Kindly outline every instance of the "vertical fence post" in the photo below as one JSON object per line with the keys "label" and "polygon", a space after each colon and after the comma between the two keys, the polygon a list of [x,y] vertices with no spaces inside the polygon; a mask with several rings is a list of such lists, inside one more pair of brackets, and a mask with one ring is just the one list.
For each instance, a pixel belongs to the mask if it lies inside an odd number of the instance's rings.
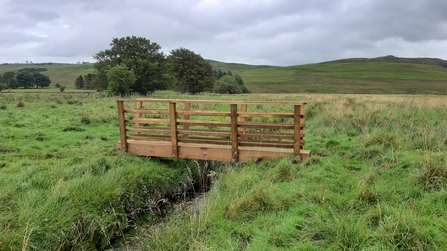
{"label": "vertical fence post", "polygon": [[232,162],[239,162],[238,143],[238,127],[237,104],[231,104],[231,132],[232,152]]}
{"label": "vertical fence post", "polygon": [[[190,103],[188,102],[184,102],[184,111],[190,111]],[[190,115],[184,115],[184,120],[188,120],[190,119]],[[183,125],[183,129],[188,130],[190,128],[189,125]],[[188,134],[184,134],[183,136],[184,138],[188,138],[189,136]]]}
{"label": "vertical fence post", "polygon": [[303,137],[304,139],[304,121],[305,111],[305,107],[306,103],[304,103],[301,105],[300,116],[300,137],[301,141],[300,148],[303,149],[304,142]]}
{"label": "vertical fence post", "polygon": [[177,116],[176,109],[176,103],[174,102],[170,102],[169,105],[170,120],[171,134],[172,153],[172,157],[177,158],[178,158],[178,150],[177,125],[177,121],[176,114]]}
{"label": "vertical fence post", "polygon": [[[241,107],[241,112],[246,112],[247,110],[247,104],[242,104]],[[245,126],[244,128],[243,126],[241,129],[241,134],[245,134],[246,130]],[[246,117],[241,117],[240,120],[241,123],[246,122]],[[239,137],[242,139],[240,140],[244,140],[246,138],[243,136]]]}
{"label": "vertical fence post", "polygon": [[300,155],[301,139],[301,121],[302,123],[301,116],[301,109],[302,105],[294,105],[294,155]]}
{"label": "vertical fence post", "polygon": [[[136,104],[136,109],[141,109],[142,107],[142,101],[137,101]],[[137,120],[141,118],[141,113],[137,113],[136,112],[135,117]],[[138,121],[136,124],[135,122],[135,127],[139,127],[140,125],[140,124]],[[135,134],[140,134],[140,132],[136,132]]]}
{"label": "vertical fence post", "polygon": [[127,142],[126,129],[125,116],[124,105],[124,101],[120,100],[117,100],[118,112],[119,123],[120,129],[120,136],[121,146],[123,150],[127,151]]}

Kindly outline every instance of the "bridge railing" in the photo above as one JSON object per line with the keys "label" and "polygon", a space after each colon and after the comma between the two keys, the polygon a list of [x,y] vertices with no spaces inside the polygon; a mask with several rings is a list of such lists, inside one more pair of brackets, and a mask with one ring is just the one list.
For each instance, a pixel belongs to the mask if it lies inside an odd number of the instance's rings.
{"label": "bridge railing", "polygon": [[202,159],[238,162],[245,162],[258,158],[272,158],[284,155],[292,155],[304,157],[308,157],[311,151],[303,150],[304,142],[304,110],[306,102],[253,102],[231,101],[197,100],[132,99],[117,99],[120,129],[120,139],[116,147],[135,154],[149,156]]}

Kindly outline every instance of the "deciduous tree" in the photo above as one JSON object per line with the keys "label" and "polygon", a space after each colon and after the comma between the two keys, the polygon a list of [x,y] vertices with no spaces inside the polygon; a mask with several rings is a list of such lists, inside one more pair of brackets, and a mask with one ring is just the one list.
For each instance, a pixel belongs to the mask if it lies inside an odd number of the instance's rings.
{"label": "deciduous tree", "polygon": [[184,93],[189,93],[194,94],[200,92],[206,91],[210,91],[213,89],[215,80],[214,73],[210,64],[199,55],[190,50],[184,48],[180,48],[172,51],[171,50],[171,54],[168,58],[171,68],[171,73],[175,76],[176,80],[176,89]]}
{"label": "deciduous tree", "polygon": [[119,95],[123,96],[133,90],[131,88],[136,81],[136,77],[133,71],[128,69],[124,64],[120,64],[122,65],[118,65],[111,68],[107,71],[108,85],[108,91],[113,94],[115,95]]}
{"label": "deciduous tree", "polygon": [[34,72],[33,75],[34,80],[34,84],[35,84],[37,88],[40,87],[42,88],[47,87],[51,84],[51,80],[50,80],[49,76],[44,75],[39,72]]}
{"label": "deciduous tree", "polygon": [[242,93],[242,91],[241,87],[238,83],[233,76],[227,75],[225,75],[219,79],[216,83],[216,87],[214,88],[214,92],[224,94],[238,94]]}
{"label": "deciduous tree", "polygon": [[16,78],[16,73],[13,71],[8,71],[4,73],[3,74],[3,78],[4,84],[5,82],[8,87],[9,88],[17,88],[18,86],[18,84]]}
{"label": "deciduous tree", "polygon": [[94,65],[96,75],[93,81],[94,87],[98,89],[108,89],[108,84],[107,71],[118,65],[123,65],[134,72],[136,79],[131,88],[135,91],[143,95],[156,90],[169,89],[171,84],[168,74],[168,69],[165,56],[161,51],[160,45],[142,37],[129,37],[115,38],[112,39],[111,48],[97,53],[93,56],[97,61]]}
{"label": "deciduous tree", "polygon": [[18,73],[16,78],[19,86],[26,88],[24,89],[31,88],[35,85],[34,83],[34,79],[33,74],[27,71],[23,71]]}

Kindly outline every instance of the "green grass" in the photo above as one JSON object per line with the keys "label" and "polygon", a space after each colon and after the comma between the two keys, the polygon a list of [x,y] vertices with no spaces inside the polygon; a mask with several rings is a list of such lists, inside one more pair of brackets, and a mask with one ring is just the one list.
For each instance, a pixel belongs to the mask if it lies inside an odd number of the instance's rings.
{"label": "green grass", "polygon": [[116,103],[113,98],[102,98],[98,95],[92,96],[65,94],[24,94],[0,95],[0,125],[2,132],[0,139],[0,250],[103,250],[132,227],[140,215],[146,214],[145,218],[159,217],[159,200],[193,186],[187,179],[190,175],[184,167],[185,161],[161,161],[154,159],[129,155],[115,150],[114,146],[119,137]]}
{"label": "green grass", "polygon": [[[447,198],[446,194],[447,182],[447,133],[444,128],[447,118],[446,97],[352,95],[348,96],[326,95],[290,96],[282,95],[281,100],[304,100],[309,102],[306,110],[305,149],[313,150],[313,156],[300,162],[287,157],[243,165],[229,169],[216,182],[206,198],[206,207],[199,213],[189,212],[174,215],[165,223],[140,225],[137,239],[142,250],[446,250],[447,242],[444,237],[447,233]],[[247,100],[262,99],[262,95],[245,96]]]}
{"label": "green grass", "polygon": [[[116,104],[113,98],[103,98],[100,93],[93,96],[70,94],[40,94],[28,93],[0,95],[0,124],[3,133],[0,138],[0,250],[103,250],[111,246],[136,245],[143,250],[446,250],[447,219],[447,165],[446,96],[378,95],[311,95],[293,94],[279,95],[265,94],[243,95],[203,95],[185,96],[166,91],[153,94],[153,98],[170,98],[261,101],[308,101],[306,108],[305,149],[312,150],[313,156],[300,162],[287,157],[242,165],[231,166],[210,162],[173,161],[134,156],[115,151],[114,147],[119,138]],[[160,204],[174,194],[183,199],[187,189],[200,182],[206,175],[213,180],[212,190],[206,196],[206,206],[201,212],[185,211],[165,217]],[[272,107],[265,105],[256,107],[270,112]]]}

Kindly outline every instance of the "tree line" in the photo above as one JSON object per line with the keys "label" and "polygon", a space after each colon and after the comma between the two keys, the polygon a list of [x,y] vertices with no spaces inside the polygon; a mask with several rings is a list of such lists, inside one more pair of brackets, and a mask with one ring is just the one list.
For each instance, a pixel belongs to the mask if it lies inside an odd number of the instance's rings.
{"label": "tree line", "polygon": [[[221,70],[213,70],[211,65],[200,55],[188,49],[182,47],[170,51],[170,55],[166,56],[161,50],[161,45],[142,37],[130,36],[119,38],[113,38],[109,48],[92,55],[95,60],[94,67],[95,72],[92,78],[91,83],[93,87],[99,90],[106,90],[116,95],[124,95],[131,92],[136,92],[142,95],[158,90],[162,90],[173,89],[183,93],[194,94],[206,91],[212,91],[220,93],[239,93],[248,92],[240,76],[229,72],[224,74]],[[76,80],[76,86],[82,86],[82,80],[78,77]]]}
{"label": "tree line", "polygon": [[[81,75],[74,80],[75,87],[79,89],[96,89],[100,91],[106,90],[115,95],[123,95],[134,92],[144,95],[154,91],[172,89],[183,93],[194,94],[206,91],[220,93],[236,94],[249,92],[239,74],[232,74],[231,71],[223,72],[219,69],[214,71],[211,65],[200,55],[188,49],[182,47],[170,51],[170,55],[164,55],[160,45],[143,37],[130,36],[119,38],[113,38],[109,48],[94,54],[93,58],[97,61],[93,64],[94,74]],[[40,73],[47,68],[26,68],[15,72],[5,72],[0,79],[5,85],[0,85],[0,89],[5,88],[17,88],[48,87],[51,82],[50,78]]]}
{"label": "tree line", "polygon": [[51,80],[48,76],[40,73],[48,70],[45,68],[24,68],[17,71],[19,72],[11,71],[7,71],[0,75],[0,91],[8,88],[12,89],[16,89],[22,87],[26,89],[31,88],[42,88],[47,87],[51,84]]}

